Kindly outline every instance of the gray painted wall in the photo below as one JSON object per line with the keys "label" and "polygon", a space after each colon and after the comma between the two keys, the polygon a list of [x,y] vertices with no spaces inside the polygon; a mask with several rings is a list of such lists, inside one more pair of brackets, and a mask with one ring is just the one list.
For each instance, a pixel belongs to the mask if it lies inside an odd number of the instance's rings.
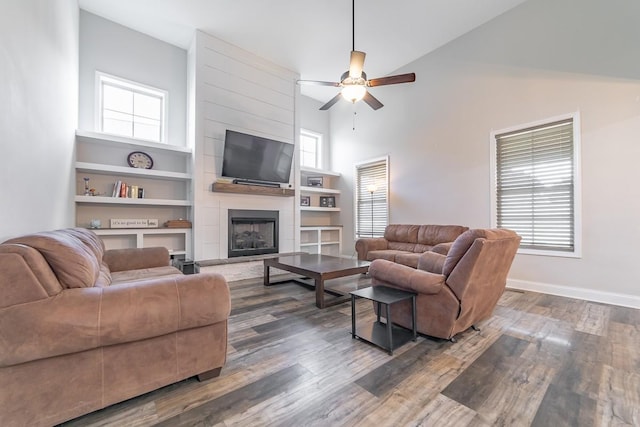
{"label": "gray painted wall", "polygon": [[[603,2],[596,0],[537,0],[527,2],[436,51],[402,68],[399,72],[417,72],[417,81],[413,84],[376,88],[371,92],[386,105],[375,113],[363,104],[357,105],[356,131],[352,130],[352,109],[347,103],[338,103],[331,111],[332,158],[334,169],[343,173],[343,200],[353,196],[353,162],[389,154],[391,191],[390,222],[398,223],[464,224],[474,228],[491,226],[489,135],[493,131],[577,111],[581,113],[582,135],[582,221],[583,255],[581,259],[518,255],[510,273],[511,286],[640,307],[640,269],[636,260],[640,229],[636,222],[640,214],[640,169],[636,166],[640,151],[640,56],[635,54],[640,34],[637,23],[640,16],[640,3],[624,1]],[[353,206],[343,206],[342,221],[345,225],[345,255],[353,252]]]}
{"label": "gray painted wall", "polygon": [[300,117],[300,128],[312,131],[323,135],[323,142],[322,161],[323,169],[331,170],[331,161],[330,152],[331,148],[330,137],[330,115],[328,111],[320,111],[319,109],[324,103],[309,97],[300,95],[297,110]]}
{"label": "gray painted wall", "polygon": [[78,9],[76,0],[26,0],[22,1],[3,1],[0,16],[0,101],[0,183],[2,187],[0,194],[0,240],[30,232],[67,227],[74,224],[73,198],[74,190],[74,135],[77,124],[78,58]]}
{"label": "gray painted wall", "polygon": [[168,111],[167,142],[172,145],[186,146],[187,88],[187,54],[185,50],[84,11],[80,11],[80,23],[79,64],[80,68],[79,115],[79,128],[85,130],[97,130],[95,126],[95,72],[99,71],[119,77],[168,91]]}

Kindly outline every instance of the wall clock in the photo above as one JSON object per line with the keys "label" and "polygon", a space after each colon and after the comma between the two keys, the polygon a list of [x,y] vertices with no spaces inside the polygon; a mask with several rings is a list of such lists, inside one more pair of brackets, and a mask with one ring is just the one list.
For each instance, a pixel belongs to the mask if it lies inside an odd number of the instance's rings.
{"label": "wall clock", "polygon": [[136,168],[147,169],[151,169],[153,166],[153,160],[149,154],[139,151],[134,151],[129,154],[127,158],[127,162],[129,166]]}

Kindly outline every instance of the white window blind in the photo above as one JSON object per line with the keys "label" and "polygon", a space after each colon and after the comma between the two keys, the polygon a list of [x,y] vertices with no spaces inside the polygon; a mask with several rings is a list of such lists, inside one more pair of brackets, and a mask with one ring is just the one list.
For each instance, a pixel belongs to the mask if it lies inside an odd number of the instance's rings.
{"label": "white window blind", "polygon": [[496,221],[498,227],[512,229],[522,237],[520,248],[547,251],[573,252],[575,248],[575,198],[574,125],[573,118],[533,127],[496,135]]}
{"label": "white window blind", "polygon": [[[355,184],[356,204],[356,237],[382,237],[388,222],[388,158],[383,159],[356,165],[356,180]],[[371,193],[372,187],[373,185],[376,189]]]}

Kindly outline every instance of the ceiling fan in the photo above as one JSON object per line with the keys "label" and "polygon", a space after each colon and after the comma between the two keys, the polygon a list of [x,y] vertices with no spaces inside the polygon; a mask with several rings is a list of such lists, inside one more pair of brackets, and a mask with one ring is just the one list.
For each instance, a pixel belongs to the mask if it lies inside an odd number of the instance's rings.
{"label": "ceiling fan", "polygon": [[374,87],[379,86],[413,82],[415,81],[415,73],[402,74],[367,80],[367,76],[363,69],[365,57],[365,52],[355,50],[355,0],[352,0],[352,50],[350,56],[350,61],[349,70],[342,74],[339,82],[334,82],[307,80],[298,80],[297,83],[303,85],[312,85],[341,87],[341,92],[321,107],[320,110],[327,110],[335,104],[341,97],[353,103],[362,100],[375,110],[384,107],[382,103],[367,91],[367,87]]}

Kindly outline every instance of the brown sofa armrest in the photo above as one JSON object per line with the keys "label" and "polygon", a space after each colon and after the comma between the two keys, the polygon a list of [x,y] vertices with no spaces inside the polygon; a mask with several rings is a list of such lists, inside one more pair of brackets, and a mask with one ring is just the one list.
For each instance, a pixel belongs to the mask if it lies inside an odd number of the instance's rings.
{"label": "brown sofa armrest", "polygon": [[39,359],[83,351],[104,346],[141,340],[227,320],[230,312],[230,299],[228,285],[221,275],[213,273],[151,279],[101,288],[96,287],[68,289],[53,297],[0,309],[0,341],[3,345],[0,349],[0,368]]}
{"label": "brown sofa armrest", "polygon": [[368,252],[375,250],[384,250],[388,248],[388,242],[385,238],[379,237],[381,238],[361,238],[356,241],[355,246],[358,256],[358,260],[367,260],[367,256]]}
{"label": "brown sofa armrest", "polygon": [[443,268],[444,263],[446,259],[446,256],[433,252],[429,251],[422,254],[418,260],[417,269],[438,274],[442,274]]}
{"label": "brown sofa armrest", "polygon": [[373,284],[391,285],[403,289],[423,294],[436,294],[440,292],[443,287],[445,282],[445,278],[442,274],[438,274],[416,269],[386,260],[379,259],[373,261],[369,268],[369,274],[371,275]]}
{"label": "brown sofa armrest", "polygon": [[111,272],[133,270],[157,267],[170,265],[170,259],[168,250],[163,247],[152,247],[148,248],[114,249],[105,251],[103,260],[108,266]]}

